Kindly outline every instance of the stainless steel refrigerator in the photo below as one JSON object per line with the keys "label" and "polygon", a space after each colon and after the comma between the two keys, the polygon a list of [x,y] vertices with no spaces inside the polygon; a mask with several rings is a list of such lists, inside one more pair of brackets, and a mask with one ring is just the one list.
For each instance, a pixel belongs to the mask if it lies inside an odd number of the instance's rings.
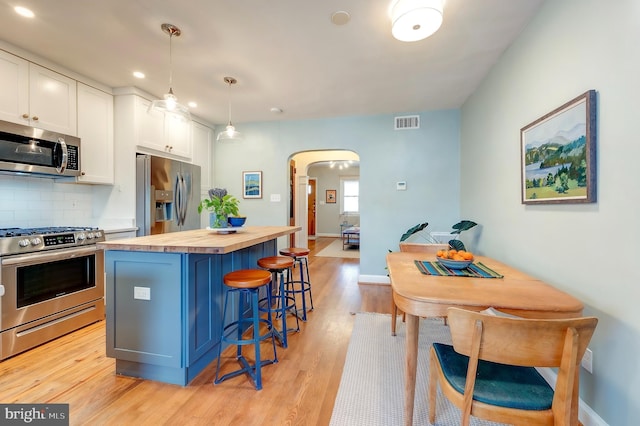
{"label": "stainless steel refrigerator", "polygon": [[200,166],[165,158],[148,155],[136,155],[136,221],[138,228],[137,236],[166,233],[200,228],[200,219],[197,209],[200,199],[201,172]]}

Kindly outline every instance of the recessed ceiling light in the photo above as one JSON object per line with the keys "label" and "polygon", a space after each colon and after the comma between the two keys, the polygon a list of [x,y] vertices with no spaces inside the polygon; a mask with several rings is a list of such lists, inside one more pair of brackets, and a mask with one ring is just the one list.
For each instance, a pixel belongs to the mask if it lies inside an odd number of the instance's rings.
{"label": "recessed ceiling light", "polygon": [[29,9],[19,6],[17,6],[14,8],[15,12],[24,17],[31,18],[32,18],[35,16],[34,12]]}
{"label": "recessed ceiling light", "polygon": [[331,16],[331,20],[333,24],[338,25],[343,25],[347,24],[350,20],[350,15],[348,12],[344,11],[335,11]]}
{"label": "recessed ceiling light", "polygon": [[275,114],[281,113],[284,111],[280,108],[276,107],[273,107],[269,110],[273,113],[277,113]]}
{"label": "recessed ceiling light", "polygon": [[188,102],[188,106],[192,108],[195,108],[199,105],[195,102],[191,101],[192,102]]}
{"label": "recessed ceiling light", "polygon": [[141,79],[145,78],[145,74],[139,71],[134,71],[133,74],[134,77]]}

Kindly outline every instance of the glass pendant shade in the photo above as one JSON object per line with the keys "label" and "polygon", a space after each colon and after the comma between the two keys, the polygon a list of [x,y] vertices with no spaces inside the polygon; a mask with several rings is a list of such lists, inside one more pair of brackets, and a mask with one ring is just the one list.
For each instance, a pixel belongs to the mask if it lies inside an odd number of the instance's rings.
{"label": "glass pendant shade", "polygon": [[232,140],[239,141],[243,140],[243,137],[241,133],[237,131],[230,121],[226,128],[227,129],[219,133],[217,137],[217,141]]}
{"label": "glass pendant shade", "polygon": [[149,107],[149,111],[155,111],[170,115],[182,121],[187,122],[191,121],[191,116],[187,107],[177,102],[177,100],[170,87],[169,93],[164,94],[163,99],[153,100]]}
{"label": "glass pendant shade", "polygon": [[148,109],[149,112],[156,111],[173,117],[185,122],[191,122],[191,116],[188,108],[178,102],[176,97],[173,92],[172,85],[172,58],[171,41],[173,36],[180,36],[181,30],[174,25],[165,23],[161,25],[161,29],[168,34],[170,39],[169,54],[170,63],[169,84],[169,92],[163,95],[163,99],[153,100]]}
{"label": "glass pendant shade", "polygon": [[395,38],[401,41],[411,42],[424,39],[435,33],[441,26],[443,19],[443,0],[397,0],[391,9],[392,33]]}
{"label": "glass pendant shade", "polygon": [[[229,120],[225,130],[219,133],[216,139],[218,141],[239,141],[243,140],[242,134],[236,130],[231,121],[231,104],[229,99],[228,107],[229,115]],[[232,77],[224,77],[223,81],[229,85],[229,89],[233,85],[237,83],[236,79]]]}

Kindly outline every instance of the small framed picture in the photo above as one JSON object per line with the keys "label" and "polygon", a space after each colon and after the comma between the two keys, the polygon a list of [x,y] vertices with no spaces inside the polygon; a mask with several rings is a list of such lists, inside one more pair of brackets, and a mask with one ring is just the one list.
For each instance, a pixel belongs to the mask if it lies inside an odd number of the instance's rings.
{"label": "small framed picture", "polygon": [[262,171],[244,171],[242,177],[243,175],[243,198],[262,198]]}
{"label": "small framed picture", "polygon": [[326,203],[336,203],[336,190],[326,190]]}

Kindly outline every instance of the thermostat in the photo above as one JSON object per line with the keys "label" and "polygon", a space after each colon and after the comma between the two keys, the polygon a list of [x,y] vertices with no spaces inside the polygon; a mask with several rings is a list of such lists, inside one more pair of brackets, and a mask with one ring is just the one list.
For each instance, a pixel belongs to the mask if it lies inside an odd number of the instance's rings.
{"label": "thermostat", "polygon": [[406,183],[405,181],[401,181],[396,183],[396,188],[398,191],[402,191],[406,190]]}

